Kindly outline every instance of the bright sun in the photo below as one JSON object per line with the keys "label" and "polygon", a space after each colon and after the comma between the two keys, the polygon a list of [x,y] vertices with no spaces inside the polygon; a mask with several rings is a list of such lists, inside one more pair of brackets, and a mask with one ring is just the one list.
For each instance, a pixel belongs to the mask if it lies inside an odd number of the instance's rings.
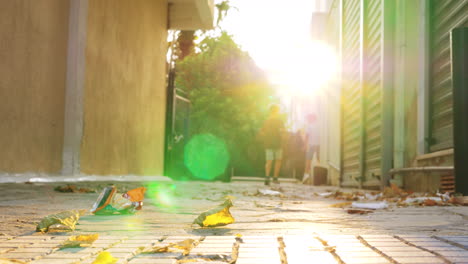
{"label": "bright sun", "polygon": [[282,74],[273,76],[275,82],[280,86],[290,91],[287,91],[293,95],[312,95],[320,89],[324,88],[325,84],[331,80],[336,72],[337,66],[336,56],[331,48],[323,42],[308,42],[290,51],[287,55],[275,61],[276,66]]}

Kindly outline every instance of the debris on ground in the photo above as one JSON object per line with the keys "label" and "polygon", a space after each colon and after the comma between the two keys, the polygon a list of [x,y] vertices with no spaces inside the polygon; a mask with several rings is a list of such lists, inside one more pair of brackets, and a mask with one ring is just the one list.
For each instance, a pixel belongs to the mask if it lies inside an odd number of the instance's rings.
{"label": "debris on ground", "polygon": [[91,210],[91,212],[97,215],[103,215],[126,214],[134,214],[137,210],[141,210],[143,205],[144,194],[146,191],[146,187],[140,187],[129,191],[123,194],[117,193],[117,188],[114,186],[111,186],[104,188]]}
{"label": "debris on ground", "polygon": [[225,254],[210,254],[208,255],[204,255],[186,256],[182,256],[182,257],[177,259],[177,263],[203,263],[212,262],[231,263],[235,263],[232,258],[232,256]]}
{"label": "debris on ground", "polygon": [[343,208],[351,206],[352,202],[340,202],[342,203],[338,203],[330,205],[330,207],[339,208]]}
{"label": "debris on ground", "polygon": [[83,235],[73,236],[69,237],[66,241],[62,243],[61,248],[69,248],[84,247],[88,247],[92,245],[99,237],[99,235],[97,234],[94,234],[90,235]]}
{"label": "debris on ground", "polygon": [[382,202],[353,202],[351,205],[351,207],[355,208],[364,209],[372,209],[370,210],[384,209],[388,208],[389,204],[385,201],[380,201]]}
{"label": "debris on ground", "polygon": [[114,264],[119,260],[111,255],[111,253],[104,251],[103,253],[102,251],[92,263],[93,264]]}
{"label": "debris on ground", "polygon": [[56,214],[52,214],[47,216],[43,218],[36,228],[36,232],[48,232],[52,231],[59,232],[69,231],[73,231],[77,222],[82,215],[86,214],[86,210],[70,210],[68,211],[64,211]]}
{"label": "debris on ground", "polygon": [[68,184],[65,186],[58,186],[54,188],[54,190],[59,192],[66,193],[93,193],[97,192],[93,189],[87,188],[78,188],[77,186]]}
{"label": "debris on ground", "polygon": [[273,190],[265,189],[258,189],[257,191],[257,195],[270,196],[277,196],[282,197],[284,196],[281,192]]}
{"label": "debris on ground", "polygon": [[269,222],[287,222],[285,221],[287,220],[278,218],[275,218],[267,220]]}
{"label": "debris on ground", "polygon": [[228,209],[233,206],[231,198],[227,198],[224,203],[215,208],[202,213],[194,220],[193,224],[197,224],[203,227],[211,227],[222,226],[234,223],[235,220]]}
{"label": "debris on ground", "polygon": [[358,214],[362,215],[374,212],[373,210],[359,209],[346,209],[347,213],[352,214]]}
{"label": "debris on ground", "polygon": [[178,252],[182,252],[184,256],[189,254],[192,248],[199,244],[198,240],[191,239],[187,239],[176,243],[171,243],[165,246],[155,246],[148,249],[143,249],[141,253],[161,253]]}
{"label": "debris on ground", "polygon": [[468,196],[460,196],[458,197],[453,197],[453,202],[458,204],[461,205],[468,206]]}
{"label": "debris on ground", "polygon": [[[332,199],[349,201],[330,205],[331,207],[342,208],[346,208],[350,207],[355,208],[375,210],[388,208],[393,205],[400,207],[415,206],[443,206],[468,205],[468,197],[465,202],[460,201],[458,197],[449,193],[435,193],[417,194],[411,191],[406,191],[393,184],[388,187],[385,187],[382,192],[366,192],[362,191],[344,192],[339,190],[333,191],[327,191],[323,193],[315,193],[314,195]],[[369,202],[373,200],[373,204]]]}

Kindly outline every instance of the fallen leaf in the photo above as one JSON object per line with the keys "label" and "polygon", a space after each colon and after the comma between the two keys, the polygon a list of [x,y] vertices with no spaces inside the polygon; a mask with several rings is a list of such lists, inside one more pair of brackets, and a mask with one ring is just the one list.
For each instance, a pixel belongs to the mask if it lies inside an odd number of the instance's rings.
{"label": "fallen leaf", "polygon": [[118,260],[118,259],[113,257],[109,252],[104,251],[103,253],[102,251],[92,263],[93,264],[115,264]]}
{"label": "fallen leaf", "polygon": [[283,219],[273,218],[275,219],[269,219],[268,222],[284,222],[287,220]]}
{"label": "fallen leaf", "polygon": [[424,200],[424,205],[427,206],[436,206],[437,204],[437,202],[431,199],[428,199]]}
{"label": "fallen leaf", "polygon": [[69,210],[71,211],[66,211],[55,214],[49,215],[43,218],[36,228],[36,231],[43,232],[47,232],[51,230],[49,229],[54,229],[54,231],[73,231],[78,220],[79,220],[80,216],[85,214],[87,210]]}
{"label": "fallen leaf", "polygon": [[347,213],[352,214],[359,214],[361,215],[371,213],[374,211],[370,210],[356,209],[349,209],[348,208]]}
{"label": "fallen leaf", "polygon": [[92,189],[86,188],[79,188],[74,185],[71,185],[69,184],[65,186],[58,186],[53,189],[56,191],[66,193],[95,193],[96,191]]}
{"label": "fallen leaf", "polygon": [[183,252],[184,255],[188,255],[188,254],[192,248],[196,246],[199,242],[199,241],[192,239],[187,239],[180,242],[174,243],[170,243],[169,245],[163,246],[156,246],[149,249],[145,249],[141,252],[144,253],[158,253],[177,252]]}
{"label": "fallen leaf", "polygon": [[224,254],[211,254],[209,255],[203,255],[189,256],[185,256],[179,259],[178,259],[177,263],[197,263],[204,262],[202,263],[211,262],[218,262],[216,263],[222,262],[227,264],[228,263],[236,263],[233,260],[232,256],[231,256]]}
{"label": "fallen leaf", "polygon": [[225,202],[217,207],[202,213],[195,219],[193,223],[201,226],[202,227],[211,227],[222,226],[234,223],[235,220],[228,209],[233,206],[232,201],[228,198]]}
{"label": "fallen leaf", "polygon": [[390,186],[393,191],[394,194],[401,195],[404,191],[395,184],[394,183],[390,183]]}
{"label": "fallen leaf", "polygon": [[97,240],[99,236],[98,234],[93,234],[91,235],[84,235],[72,236],[61,245],[61,248],[84,247],[88,247],[89,246]]}
{"label": "fallen leaf", "polygon": [[455,198],[455,203],[460,205],[467,206],[468,204],[468,196],[459,196]]}

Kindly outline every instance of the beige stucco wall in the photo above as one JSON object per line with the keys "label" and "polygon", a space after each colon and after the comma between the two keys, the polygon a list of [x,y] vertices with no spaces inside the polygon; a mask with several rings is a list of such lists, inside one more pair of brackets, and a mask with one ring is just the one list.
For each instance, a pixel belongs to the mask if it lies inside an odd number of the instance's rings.
{"label": "beige stucco wall", "polygon": [[84,126],[81,150],[81,172],[87,174],[141,174],[161,175],[163,171],[163,160],[166,88],[165,81],[165,63],[167,28],[167,0],[140,0],[136,1],[120,0],[90,0],[88,10],[88,29],[86,58],[84,102]]}
{"label": "beige stucco wall", "polygon": [[69,2],[62,0],[0,0],[0,129],[0,172],[11,172],[18,173],[31,171],[38,172],[56,173],[60,171],[63,137],[64,95],[66,79],[66,68],[68,29]]}

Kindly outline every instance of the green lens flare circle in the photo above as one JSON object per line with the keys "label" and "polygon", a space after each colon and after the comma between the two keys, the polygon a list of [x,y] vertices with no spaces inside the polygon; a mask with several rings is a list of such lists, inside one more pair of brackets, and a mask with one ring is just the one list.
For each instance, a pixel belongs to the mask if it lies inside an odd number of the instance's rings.
{"label": "green lens flare circle", "polygon": [[200,134],[194,136],[185,147],[184,156],[184,161],[185,165],[196,178],[206,180],[212,180],[224,173],[228,165],[230,157],[226,145],[224,141],[211,134]]}

